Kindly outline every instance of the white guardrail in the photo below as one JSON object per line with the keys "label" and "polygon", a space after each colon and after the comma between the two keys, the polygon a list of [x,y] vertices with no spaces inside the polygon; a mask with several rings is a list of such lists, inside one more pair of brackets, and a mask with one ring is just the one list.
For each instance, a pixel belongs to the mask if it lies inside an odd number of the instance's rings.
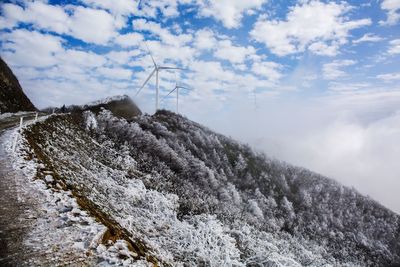
{"label": "white guardrail", "polygon": [[[15,135],[12,147],[12,150],[14,153],[17,145],[18,139],[21,133],[23,125],[24,117],[25,116],[21,116],[20,119],[20,125],[18,131]],[[36,111],[35,116],[34,122],[36,122],[38,118],[38,111],[37,113]]]}

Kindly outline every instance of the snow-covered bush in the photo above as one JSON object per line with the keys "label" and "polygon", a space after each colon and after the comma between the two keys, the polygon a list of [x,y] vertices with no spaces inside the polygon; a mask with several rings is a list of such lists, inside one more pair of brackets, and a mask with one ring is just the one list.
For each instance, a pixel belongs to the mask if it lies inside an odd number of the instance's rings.
{"label": "snow-covered bush", "polygon": [[44,154],[52,163],[59,174],[78,196],[83,196],[99,210],[124,229],[134,238],[142,240],[150,249],[147,253],[157,256],[161,261],[175,265],[238,266],[242,265],[257,266],[368,266],[372,263],[383,265],[400,260],[400,248],[399,217],[370,199],[333,181],[304,169],[294,167],[253,152],[250,148],[179,116],[162,110],[153,116],[138,116],[131,122],[114,117],[111,112],[104,110],[97,114],[85,113],[83,117],[84,125],[78,125],[67,117],[55,117],[33,127]]}

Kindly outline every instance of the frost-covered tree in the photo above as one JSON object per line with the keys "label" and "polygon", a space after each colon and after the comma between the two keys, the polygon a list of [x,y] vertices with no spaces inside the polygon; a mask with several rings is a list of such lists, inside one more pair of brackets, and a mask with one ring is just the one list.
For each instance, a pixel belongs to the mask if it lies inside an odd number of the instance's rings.
{"label": "frost-covered tree", "polygon": [[149,246],[168,262],[190,265],[202,265],[297,266],[362,266],[386,265],[400,260],[400,231],[399,216],[352,189],[302,168],[294,167],[253,151],[249,147],[212,131],[181,116],[165,111],[159,111],[155,114],[138,116],[130,121],[115,117],[110,111],[104,110],[97,113],[85,113],[80,117],[82,124],[77,124],[78,119],[65,116],[54,116],[44,124],[36,124],[32,131],[43,149],[42,154],[47,157],[69,186],[75,188],[77,196],[87,196],[86,200],[131,234],[144,238]]}

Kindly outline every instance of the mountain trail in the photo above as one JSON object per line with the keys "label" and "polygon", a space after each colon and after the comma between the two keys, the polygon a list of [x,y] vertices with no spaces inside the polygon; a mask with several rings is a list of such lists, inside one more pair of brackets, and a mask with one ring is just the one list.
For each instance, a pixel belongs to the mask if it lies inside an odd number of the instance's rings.
{"label": "mountain trail", "polygon": [[1,142],[0,151],[0,224],[0,265],[5,266],[13,266],[20,265],[26,256],[30,254],[29,248],[25,247],[23,243],[23,238],[26,234],[28,230],[32,225],[32,218],[28,215],[27,210],[37,210],[37,202],[29,196],[22,196],[15,180],[20,179],[13,169],[10,161],[6,154],[4,140],[6,138],[3,133],[0,138]]}
{"label": "mountain trail", "polygon": [[36,166],[18,165],[9,150],[16,130],[5,130],[9,126],[0,128],[0,167],[0,266],[92,266],[99,262],[92,252],[90,246],[96,243],[105,230],[104,226],[94,221],[90,216],[80,209],[72,195],[65,191],[56,192],[46,186],[45,182],[41,180],[34,180],[32,175],[26,175],[34,172]]}

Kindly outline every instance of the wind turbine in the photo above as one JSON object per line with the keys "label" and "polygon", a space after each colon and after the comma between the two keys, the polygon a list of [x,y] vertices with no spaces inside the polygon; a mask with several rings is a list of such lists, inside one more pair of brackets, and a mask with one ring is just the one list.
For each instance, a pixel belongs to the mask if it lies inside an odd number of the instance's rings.
{"label": "wind turbine", "polygon": [[254,107],[256,111],[258,109],[257,100],[257,96],[256,91],[257,90],[253,89],[254,99]]}
{"label": "wind turbine", "polygon": [[176,112],[178,115],[179,111],[179,89],[183,89],[190,90],[190,89],[184,86],[179,85],[177,81],[177,79],[176,78],[175,86],[167,95],[162,98],[163,101],[166,97],[167,97],[172,93],[175,91],[176,91]]}
{"label": "wind turbine", "polygon": [[150,74],[143,84],[139,89],[135,95],[135,98],[144,87],[155,73],[156,75],[156,102],[155,106],[156,112],[159,108],[159,71],[162,70],[175,70],[180,69],[182,68],[175,67],[163,66],[159,66],[154,59],[152,54],[146,42],[145,44],[147,49],[152,60],[154,67],[153,71]]}

